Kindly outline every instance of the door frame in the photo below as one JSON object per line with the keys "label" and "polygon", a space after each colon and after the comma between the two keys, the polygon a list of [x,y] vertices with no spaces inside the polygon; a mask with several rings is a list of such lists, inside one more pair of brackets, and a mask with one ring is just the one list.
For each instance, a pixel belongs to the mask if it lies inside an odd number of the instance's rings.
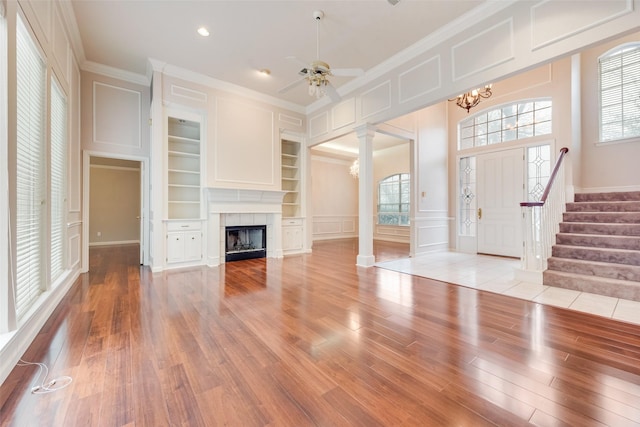
{"label": "door frame", "polygon": [[459,223],[460,215],[460,199],[459,195],[460,165],[460,158],[475,157],[486,154],[520,148],[524,149],[525,156],[524,163],[524,176],[525,188],[523,191],[523,197],[527,197],[527,182],[528,178],[527,167],[527,152],[528,148],[544,145],[549,145],[551,150],[551,164],[554,165],[557,156],[556,147],[556,140],[545,135],[539,139],[533,137],[533,140],[522,143],[523,140],[518,140],[481,147],[476,147],[462,151],[458,150],[456,154],[455,173],[455,181],[453,185],[453,194],[455,194],[455,214],[453,215],[456,249],[459,252],[471,254],[477,254],[477,229],[474,236],[461,236]]}
{"label": "door frame", "polygon": [[141,191],[140,196],[140,218],[141,216],[140,229],[141,238],[140,245],[140,263],[143,265],[149,265],[149,230],[150,225],[149,216],[150,212],[149,193],[149,184],[150,180],[148,162],[148,158],[137,156],[119,154],[90,150],[83,150],[83,186],[82,193],[83,197],[82,206],[82,251],[81,272],[87,272],[89,268],[89,223],[90,189],[90,161],[91,157],[101,157],[113,159],[136,161],[140,162],[140,187]]}

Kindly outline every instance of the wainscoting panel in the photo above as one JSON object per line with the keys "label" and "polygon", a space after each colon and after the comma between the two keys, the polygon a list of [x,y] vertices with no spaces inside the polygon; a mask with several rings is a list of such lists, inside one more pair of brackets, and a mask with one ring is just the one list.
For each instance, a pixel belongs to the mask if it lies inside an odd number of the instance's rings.
{"label": "wainscoting panel", "polygon": [[414,225],[416,229],[416,243],[414,248],[414,254],[417,255],[421,253],[440,251],[444,251],[449,249],[449,222],[447,218],[419,218],[414,220]]}
{"label": "wainscoting panel", "polygon": [[410,243],[410,227],[400,226],[394,226],[376,225],[374,232],[374,239],[404,243]]}
{"label": "wainscoting panel", "polygon": [[314,216],[312,230],[313,236],[313,240],[324,240],[342,238],[357,237],[358,221],[358,217],[354,215],[355,216]]}

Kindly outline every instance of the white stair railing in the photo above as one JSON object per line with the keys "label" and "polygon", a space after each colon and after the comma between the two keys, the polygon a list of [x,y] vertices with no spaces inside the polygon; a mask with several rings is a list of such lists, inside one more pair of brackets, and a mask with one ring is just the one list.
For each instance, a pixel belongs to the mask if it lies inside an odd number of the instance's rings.
{"label": "white stair railing", "polygon": [[524,202],[520,203],[523,214],[523,235],[524,239],[523,252],[521,259],[521,267],[523,271],[541,272],[547,269],[547,260],[551,255],[551,250],[555,241],[555,237],[559,230],[559,224],[562,220],[562,215],[565,208],[565,191],[564,187],[565,177],[563,158],[569,150],[563,146],[544,192],[539,202]]}

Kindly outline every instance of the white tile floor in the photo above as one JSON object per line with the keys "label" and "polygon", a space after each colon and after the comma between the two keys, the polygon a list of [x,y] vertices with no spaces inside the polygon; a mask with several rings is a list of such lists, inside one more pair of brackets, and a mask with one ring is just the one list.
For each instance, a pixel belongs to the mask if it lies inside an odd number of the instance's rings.
{"label": "white tile floor", "polygon": [[468,287],[529,300],[548,305],[552,305],[611,318],[640,325],[640,302],[626,300],[565,289],[524,282],[514,279],[514,272],[520,265],[520,261],[506,258],[481,255],[475,255],[450,252],[440,252],[412,258],[407,258],[377,263],[377,267],[430,278]]}

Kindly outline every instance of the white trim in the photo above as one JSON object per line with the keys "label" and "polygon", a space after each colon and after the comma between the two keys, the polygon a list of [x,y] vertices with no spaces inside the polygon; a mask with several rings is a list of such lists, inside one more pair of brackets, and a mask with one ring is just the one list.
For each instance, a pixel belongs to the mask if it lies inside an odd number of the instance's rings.
{"label": "white trim", "polygon": [[133,244],[138,244],[141,242],[138,240],[128,240],[124,241],[117,241],[95,242],[90,242],[89,245],[90,247],[103,246],[126,245]]}
{"label": "white trim", "polygon": [[140,243],[140,249],[144,256],[143,265],[149,265],[150,243],[149,239],[151,228],[149,195],[150,187],[150,169],[148,166],[149,159],[145,157],[125,155],[91,150],[84,150],[82,153],[83,157],[82,168],[82,227],[81,272],[87,272],[89,265],[89,219],[90,185],[90,170],[91,166],[90,161],[90,157],[101,157],[126,160],[139,161],[141,164],[141,169],[140,179],[143,187],[146,191],[140,194],[141,200],[141,212],[142,216],[141,231],[143,229],[144,241]]}

